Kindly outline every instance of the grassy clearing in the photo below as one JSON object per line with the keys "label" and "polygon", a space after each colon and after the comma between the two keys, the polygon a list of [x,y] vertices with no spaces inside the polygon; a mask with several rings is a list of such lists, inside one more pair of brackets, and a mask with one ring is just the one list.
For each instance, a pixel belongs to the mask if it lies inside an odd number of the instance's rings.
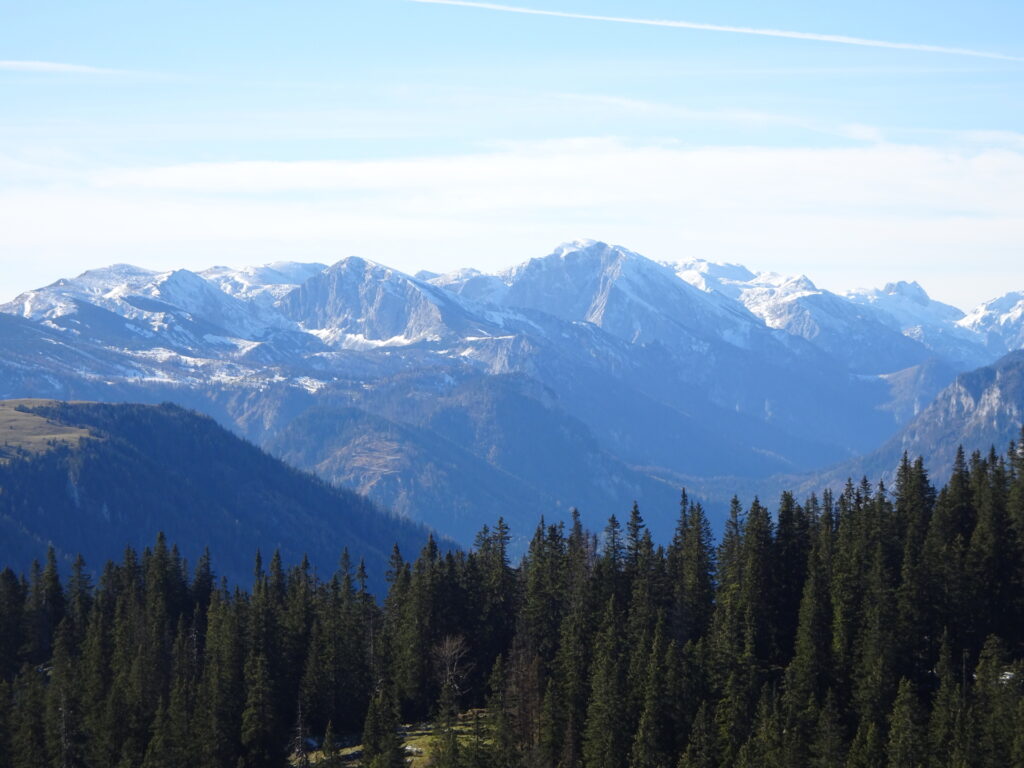
{"label": "grassy clearing", "polygon": [[[401,729],[404,745],[407,751],[407,765],[411,768],[428,768],[431,764],[431,748],[439,733],[434,723],[404,724]],[[336,761],[329,761],[321,751],[315,751],[309,755],[311,765],[321,768],[357,768],[362,765],[362,745],[355,745],[342,748]],[[469,711],[459,716],[455,730],[461,744],[468,743],[486,723],[488,713],[483,709]]]}
{"label": "grassy clearing", "polygon": [[38,415],[17,410],[17,406],[36,406],[45,404],[50,401],[42,400],[21,399],[0,401],[0,464],[7,461],[20,451],[34,454],[43,453],[60,444],[76,445],[83,439],[89,437],[89,430],[58,424]]}

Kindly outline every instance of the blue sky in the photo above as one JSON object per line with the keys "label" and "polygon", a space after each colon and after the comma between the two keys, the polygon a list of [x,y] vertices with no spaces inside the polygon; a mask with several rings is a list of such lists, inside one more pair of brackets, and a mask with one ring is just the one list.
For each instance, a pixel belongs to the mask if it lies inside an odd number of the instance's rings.
{"label": "blue sky", "polygon": [[[0,299],[93,266],[122,261],[158,268],[240,265],[283,259],[333,261],[355,253],[405,270],[500,267],[546,253],[560,241],[584,237],[610,240],[663,260],[702,257],[784,272],[803,272],[833,291],[916,277],[937,297],[964,307],[1024,285],[1021,257],[1024,238],[1024,5],[1018,2],[688,2],[661,0],[537,0],[503,5],[568,14],[564,17],[410,0],[336,0],[332,2],[78,3],[37,1],[0,4]],[[574,18],[572,14],[788,31],[921,47],[897,48],[813,39]]]}

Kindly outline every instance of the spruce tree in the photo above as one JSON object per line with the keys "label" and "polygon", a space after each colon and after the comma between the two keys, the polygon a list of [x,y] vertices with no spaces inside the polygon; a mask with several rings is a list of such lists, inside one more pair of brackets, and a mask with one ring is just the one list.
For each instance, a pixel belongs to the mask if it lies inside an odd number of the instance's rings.
{"label": "spruce tree", "polygon": [[592,553],[590,540],[584,531],[577,511],[573,509],[573,522],[568,541],[565,579],[568,591],[566,611],[559,632],[559,646],[556,656],[554,670],[558,710],[557,726],[561,743],[558,747],[557,764],[571,768],[579,765],[587,703],[593,614],[591,587]]}
{"label": "spruce tree", "polygon": [[977,739],[975,753],[978,765],[984,768],[1010,765],[1013,743],[1022,723],[1015,718],[1022,695],[1021,666],[1012,667],[1008,662],[1003,644],[996,636],[990,636],[985,643],[973,676],[975,681],[971,696],[972,709],[975,717]]}
{"label": "spruce tree", "polygon": [[296,707],[296,716],[292,731],[288,752],[290,764],[299,768],[310,768],[311,763],[309,753],[309,733],[301,699]]}
{"label": "spruce tree", "polygon": [[889,720],[889,735],[887,749],[887,765],[891,768],[919,768],[927,764],[928,752],[923,717],[917,697],[908,680],[904,677],[899,684],[898,691]]}
{"label": "spruce tree", "polygon": [[776,641],[779,635],[778,617],[775,611],[778,605],[778,593],[772,568],[773,528],[769,511],[755,498],[747,514],[744,525],[741,552],[742,583],[739,598],[743,613],[745,654],[757,665],[765,665],[776,658]]}
{"label": "spruce tree", "polygon": [[807,577],[808,559],[812,546],[810,522],[804,509],[797,503],[791,492],[784,492],[779,503],[772,555],[772,585],[775,596],[775,638],[780,660],[787,660],[792,656],[804,586]]}
{"label": "spruce tree", "polygon": [[10,681],[17,672],[19,665],[19,656],[24,644],[25,616],[25,587],[23,583],[10,568],[4,568],[0,573],[0,679]]}
{"label": "spruce tree", "polygon": [[120,586],[115,608],[112,628],[113,640],[111,668],[112,676],[103,731],[113,755],[111,764],[122,763],[126,765],[140,764],[144,758],[146,745],[151,735],[151,725],[159,699],[155,696],[147,696],[147,688],[156,677],[149,665],[156,663],[153,656],[152,637],[149,631],[144,597],[145,591],[144,571],[135,552],[128,547],[119,571]]}
{"label": "spruce tree", "polygon": [[46,732],[47,750],[51,764],[60,768],[82,765],[84,760],[82,708],[78,678],[78,660],[74,657],[75,647],[74,628],[70,619],[64,618],[57,630],[47,689],[46,716]]}
{"label": "spruce tree", "polygon": [[490,719],[489,727],[491,747],[489,754],[493,768],[511,768],[518,764],[519,745],[515,739],[515,730],[511,721],[513,714],[507,696],[507,682],[505,672],[504,658],[500,655],[495,661],[488,681],[489,691],[486,704]]}
{"label": "spruce tree", "polygon": [[148,744],[142,764],[142,768],[176,768],[186,765],[187,746],[177,741],[172,731],[170,720],[165,707],[161,704],[158,708],[154,721],[152,736]]}
{"label": "spruce tree", "polygon": [[83,708],[83,729],[89,735],[85,748],[87,763],[91,765],[113,764],[117,747],[109,720],[110,711],[107,701],[113,677],[112,664],[114,609],[113,584],[115,576],[112,564],[105,570],[101,585],[90,610],[80,657],[79,683],[81,687],[81,700],[90,704]]}
{"label": "spruce tree", "polygon": [[659,621],[652,642],[648,658],[648,666],[643,701],[643,706],[630,753],[629,768],[658,768],[673,762],[674,752],[669,720],[671,704],[668,694],[665,677],[667,651],[663,621]]}
{"label": "spruce tree", "polygon": [[691,662],[688,657],[693,655],[695,644],[689,643],[682,649],[674,639],[669,642],[664,659],[659,670],[664,679],[664,710],[662,714],[667,732],[667,750],[672,754],[678,756],[684,751],[698,703],[705,693],[704,688],[691,669]]}
{"label": "spruce tree", "polygon": [[736,762],[737,768],[787,768],[788,764],[785,759],[783,739],[783,725],[777,697],[766,684],[761,693],[749,737],[739,751]]}
{"label": "spruce tree", "polygon": [[835,696],[831,689],[825,694],[824,702],[821,707],[814,738],[809,747],[810,758],[808,764],[813,768],[830,768],[843,765],[846,745],[846,739],[841,719]]}
{"label": "spruce tree", "polygon": [[990,632],[1004,638],[1020,632],[1015,602],[1022,586],[1019,580],[1022,564],[1022,555],[1018,541],[1013,534],[1007,509],[1007,493],[1005,469],[993,455],[986,465],[990,468],[979,480],[975,493],[977,516],[976,523],[971,534],[964,560],[968,615],[962,618],[966,619],[967,645],[977,647]]}
{"label": "spruce tree", "polygon": [[270,675],[268,660],[262,651],[254,650],[246,660],[244,673],[246,694],[244,707],[241,714],[241,743],[245,756],[246,764],[255,768],[268,768],[277,765],[282,745],[277,742],[277,720],[273,685]]}
{"label": "spruce tree", "polygon": [[66,606],[66,615],[72,626],[74,645],[79,646],[84,640],[93,599],[93,587],[91,577],[86,569],[86,563],[82,556],[78,554],[72,566],[72,573],[67,585]]}
{"label": "spruce tree", "polygon": [[371,699],[363,731],[363,756],[369,768],[404,768],[405,764],[404,751],[398,733],[398,716],[395,704],[385,685],[380,685]]}
{"label": "spruce tree", "polygon": [[859,725],[849,750],[845,764],[845,768],[876,768],[885,764],[885,751],[879,729],[874,722],[862,720]]}
{"label": "spruce tree", "polygon": [[688,642],[698,640],[706,634],[710,625],[714,600],[715,559],[710,524],[701,505],[696,503],[686,508],[685,490],[679,524],[668,557],[668,567],[672,585],[673,609],[672,619],[673,637],[682,645]]}
{"label": "spruce tree", "polygon": [[42,664],[50,658],[55,630],[63,617],[65,608],[65,599],[60,579],[55,550],[51,545],[47,551],[45,568],[40,568],[37,562],[33,565],[24,612],[26,624],[25,644],[21,655],[32,664]]}
{"label": "spruce tree", "polygon": [[528,762],[546,768],[555,768],[559,755],[562,751],[563,720],[562,704],[558,697],[553,680],[549,679],[543,696],[539,721],[536,728],[536,735],[534,748],[528,752]]}
{"label": "spruce tree", "polygon": [[625,709],[626,703],[620,616],[613,596],[607,603],[595,647],[593,668],[591,676],[591,694],[587,714],[583,746],[583,763],[586,768],[625,768],[629,747]]}
{"label": "spruce tree", "polygon": [[976,513],[970,478],[962,447],[957,452],[950,480],[938,495],[922,552],[922,559],[930,589],[934,591],[934,626],[948,628],[955,643],[961,646],[966,639],[966,632],[959,618],[969,613],[968,599],[969,586],[964,565],[967,551],[975,523]]}
{"label": "spruce tree", "polygon": [[605,605],[610,598],[616,597],[620,605],[628,601],[628,596],[625,592],[623,568],[625,556],[622,538],[621,525],[616,516],[612,515],[608,520],[602,535],[602,556],[596,565],[597,597],[600,605]]}
{"label": "spruce tree", "polygon": [[964,714],[962,706],[964,693],[961,686],[961,671],[954,667],[949,635],[945,632],[941,642],[938,662],[936,668],[939,686],[932,700],[928,728],[928,744],[930,763],[937,766],[944,765],[950,754],[963,721]]}
{"label": "spruce tree", "polygon": [[[795,641],[795,653],[786,671],[783,704],[787,725],[786,729],[787,749],[795,761],[802,762],[805,758],[805,751],[815,731],[821,724],[818,706],[830,682],[831,627],[832,609],[830,594],[830,577],[834,531],[831,510],[825,509],[818,524],[803,589]],[[834,712],[837,706],[833,692],[831,705]]]}
{"label": "spruce tree", "polygon": [[742,655],[744,640],[744,608],[741,598],[741,591],[743,582],[741,552],[743,537],[743,526],[739,498],[733,497],[723,535],[718,547],[717,558],[719,579],[709,639],[709,653],[711,662],[713,683],[720,688],[730,675],[733,662]]}
{"label": "spruce tree", "polygon": [[875,552],[872,534],[865,522],[864,501],[851,482],[847,482],[843,492],[835,501],[836,520],[837,526],[831,576],[832,632],[830,671],[838,701],[845,707],[852,695],[852,680],[854,673],[857,635],[863,623],[864,594],[866,590],[865,563],[872,562]]}
{"label": "spruce tree", "polygon": [[[727,762],[735,760],[750,731],[767,669],[775,657],[775,633],[772,618],[773,596],[771,570],[772,527],[768,510],[755,499],[746,515],[738,550],[736,584],[730,585],[729,604],[722,605],[735,649],[733,658],[718,660],[728,668],[715,714],[721,758]],[[718,650],[719,654],[728,646],[724,644]]]}
{"label": "spruce tree", "polygon": [[678,763],[678,768],[714,768],[718,765],[716,745],[717,741],[714,724],[714,720],[709,708],[707,701],[702,701],[698,709],[690,735],[688,744]]}
{"label": "spruce tree", "polygon": [[339,757],[339,747],[336,735],[335,735],[332,722],[328,721],[321,744],[321,752],[325,768],[334,768]]}
{"label": "spruce tree", "polygon": [[217,590],[212,595],[207,615],[207,629],[204,664],[197,694],[197,712],[195,734],[199,763],[202,768],[213,768],[235,762],[242,752],[240,737],[242,727],[240,701],[246,701],[243,673],[244,651],[241,644],[242,627],[229,595],[223,590]]}
{"label": "spruce tree", "polygon": [[655,556],[649,531],[645,530],[644,525],[635,506],[630,522],[636,538],[627,551],[627,573],[631,589],[626,626],[626,645],[632,652],[627,655],[626,676],[626,710],[629,730],[635,730],[643,707],[649,665],[648,657],[658,616],[656,601],[657,584],[655,569]]}
{"label": "spruce tree", "polygon": [[864,596],[863,625],[856,639],[856,668],[854,672],[854,697],[856,706],[862,720],[874,723],[882,722],[888,714],[892,697],[895,692],[895,649],[893,609],[891,578],[885,566],[884,548],[880,541],[876,541],[866,580],[866,592]]}
{"label": "spruce tree", "polygon": [[10,720],[12,762],[15,768],[48,768],[45,729],[46,694],[42,673],[34,667],[24,665],[15,680],[13,687],[13,699],[16,704]]}
{"label": "spruce tree", "polygon": [[936,599],[924,559],[925,542],[935,500],[935,495],[920,457],[912,464],[905,453],[898,471],[893,511],[903,542],[899,584],[896,594],[897,647],[896,652],[898,662],[916,685],[926,685],[930,673],[929,666],[936,652],[937,628],[933,607]]}

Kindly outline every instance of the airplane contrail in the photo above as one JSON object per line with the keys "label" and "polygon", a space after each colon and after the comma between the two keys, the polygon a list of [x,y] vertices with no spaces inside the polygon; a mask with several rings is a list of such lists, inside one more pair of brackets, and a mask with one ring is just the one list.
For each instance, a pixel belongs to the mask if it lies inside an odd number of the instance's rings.
{"label": "airplane contrail", "polygon": [[1017,62],[1024,61],[1024,57],[1014,56],[993,52],[924,44],[895,42],[839,35],[721,25],[684,21],[649,19],[609,16],[537,9],[465,0],[407,0],[415,3],[455,6],[522,14],[662,27],[678,28],[826,42],[869,47],[917,51],[966,56]]}

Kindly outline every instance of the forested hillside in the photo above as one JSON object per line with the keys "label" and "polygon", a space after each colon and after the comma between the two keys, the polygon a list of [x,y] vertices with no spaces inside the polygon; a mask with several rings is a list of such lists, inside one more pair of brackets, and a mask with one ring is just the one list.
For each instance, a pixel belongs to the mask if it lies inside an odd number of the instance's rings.
{"label": "forested hillside", "polygon": [[[735,502],[722,540],[714,544],[703,509],[683,496],[676,535],[667,546],[656,546],[636,507],[623,525],[611,518],[600,537],[584,529],[578,516],[569,527],[539,523],[525,558],[515,567],[508,560],[509,531],[503,523],[481,530],[473,551],[443,553],[432,540],[412,563],[394,548],[387,597],[378,605],[346,555],[336,575],[319,580],[305,563],[286,569],[279,556],[256,564],[251,593],[221,584],[209,559],[188,572],[162,537],[140,555],[130,550],[92,583],[81,562],[62,584],[54,557],[22,577],[6,569],[0,575],[0,764],[14,768],[53,766],[271,766],[321,764],[403,765],[401,722],[433,719],[438,726],[430,758],[436,766],[635,768],[738,766],[1003,766],[1024,764],[1024,453],[1013,445],[1007,456],[959,456],[949,483],[936,493],[921,462],[903,459],[892,490],[864,482],[801,503],[784,493],[774,514],[756,499],[745,509]],[[485,708],[471,734],[456,737],[454,716],[467,708]],[[362,748],[339,758],[337,745],[362,741]]]}
{"label": "forested hillside", "polygon": [[34,557],[52,542],[65,571],[79,552],[96,565],[121,555],[126,545],[142,548],[162,530],[182,548],[182,554],[194,564],[207,547],[217,560],[219,572],[237,583],[250,584],[252,554],[259,548],[269,552],[279,548],[290,562],[308,554],[313,567],[326,575],[335,569],[339,550],[348,545],[365,557],[374,589],[382,589],[388,554],[394,541],[418,549],[429,537],[425,526],[389,515],[363,497],[333,486],[284,464],[217,425],[212,419],[170,404],[155,406],[124,404],[70,403],[37,400],[0,402],[0,563],[26,570]]}

